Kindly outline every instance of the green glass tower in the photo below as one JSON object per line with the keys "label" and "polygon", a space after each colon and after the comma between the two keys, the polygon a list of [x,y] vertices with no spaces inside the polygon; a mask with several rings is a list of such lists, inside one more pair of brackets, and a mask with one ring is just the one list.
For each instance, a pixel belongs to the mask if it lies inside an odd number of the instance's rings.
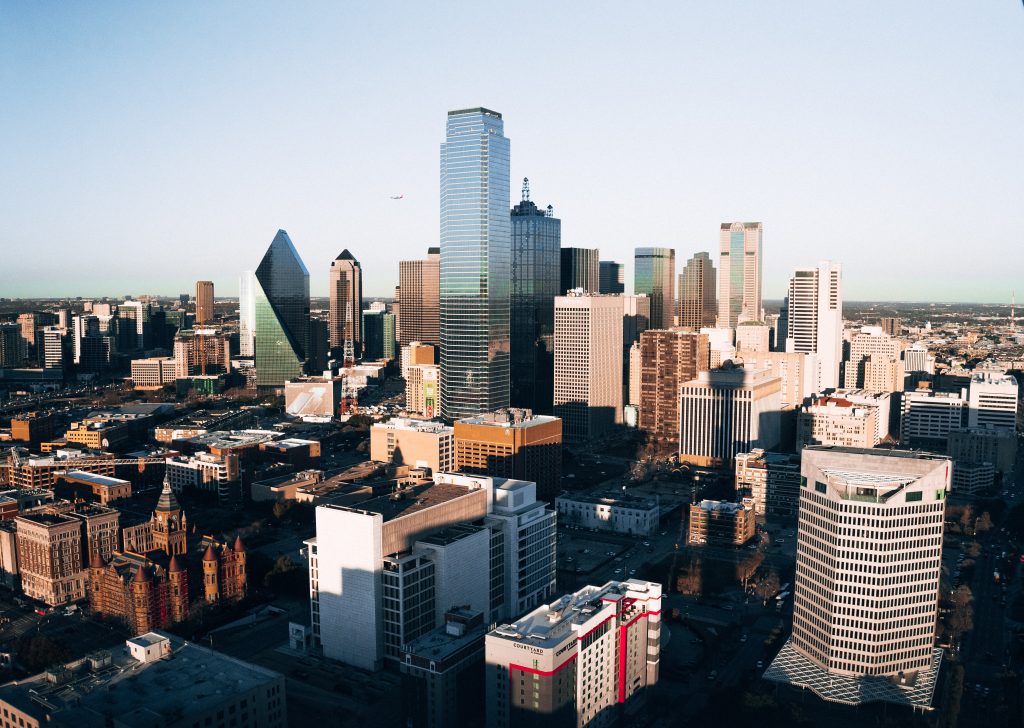
{"label": "green glass tower", "polygon": [[285,382],[304,373],[309,349],[309,308],[310,304],[309,273],[285,230],[279,230],[269,247],[256,271],[256,283],[254,292],[256,325],[255,346],[255,361],[257,373],[257,386],[261,389],[282,388]]}

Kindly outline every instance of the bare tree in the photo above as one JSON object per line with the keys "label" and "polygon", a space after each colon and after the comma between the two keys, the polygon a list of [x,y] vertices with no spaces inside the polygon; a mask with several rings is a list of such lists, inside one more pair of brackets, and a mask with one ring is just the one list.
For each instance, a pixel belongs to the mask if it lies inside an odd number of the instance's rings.
{"label": "bare tree", "polygon": [[976,520],[974,526],[975,533],[982,533],[991,530],[993,524],[989,513],[985,510]]}
{"label": "bare tree", "polygon": [[762,599],[763,604],[767,604],[769,600],[779,592],[780,580],[777,572],[773,568],[766,576],[759,581],[755,587],[755,592],[758,597]]}

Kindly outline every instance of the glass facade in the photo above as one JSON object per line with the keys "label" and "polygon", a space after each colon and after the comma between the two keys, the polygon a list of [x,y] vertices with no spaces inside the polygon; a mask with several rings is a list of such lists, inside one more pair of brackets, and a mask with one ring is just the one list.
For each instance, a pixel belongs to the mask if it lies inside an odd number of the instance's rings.
{"label": "glass facade", "polygon": [[288,380],[303,374],[308,354],[309,323],[309,274],[286,232],[279,230],[256,271],[254,291],[255,311],[255,361],[257,372],[257,386],[263,388],[280,388]]}
{"label": "glass facade", "polygon": [[612,261],[599,261],[599,293],[606,294],[620,294],[624,293],[624,268],[623,264]]}
{"label": "glass facade", "polygon": [[363,358],[367,360],[396,359],[396,324],[395,315],[381,311],[364,311],[362,315],[363,343],[364,349]]}
{"label": "glass facade", "polygon": [[718,293],[718,326],[732,328],[744,321],[759,321],[762,317],[761,275],[762,241],[763,229],[761,223],[743,223],[722,223],[720,238],[720,259]]}
{"label": "glass facade", "polygon": [[675,254],[674,249],[650,247],[640,247],[635,249],[635,269],[634,294],[647,294],[651,300],[650,329],[664,329],[672,327],[675,307]]}
{"label": "glass facade", "polygon": [[579,288],[588,293],[597,293],[599,286],[599,249],[570,248],[561,248],[561,282],[559,295],[564,295],[567,291]]}
{"label": "glass facade", "polygon": [[440,290],[441,387],[442,417],[453,420],[509,406],[509,345],[511,242],[509,175],[509,141],[504,135],[501,114],[483,108],[449,111],[440,157],[440,243],[441,253]]}
{"label": "glass facade", "polygon": [[554,297],[560,294],[560,220],[554,217],[550,205],[545,211],[529,200],[528,183],[524,180],[523,199],[511,212],[512,237],[511,308],[510,331],[511,361],[511,406],[531,409],[537,414],[549,414],[552,410],[553,384],[553,365]]}

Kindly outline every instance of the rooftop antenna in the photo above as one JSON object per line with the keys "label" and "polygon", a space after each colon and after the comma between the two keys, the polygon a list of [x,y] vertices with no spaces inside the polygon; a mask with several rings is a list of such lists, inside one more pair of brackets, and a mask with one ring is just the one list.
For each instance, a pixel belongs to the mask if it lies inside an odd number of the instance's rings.
{"label": "rooftop antenna", "polygon": [[523,201],[529,201],[530,197],[529,179],[525,176],[523,180],[522,193],[522,197]]}

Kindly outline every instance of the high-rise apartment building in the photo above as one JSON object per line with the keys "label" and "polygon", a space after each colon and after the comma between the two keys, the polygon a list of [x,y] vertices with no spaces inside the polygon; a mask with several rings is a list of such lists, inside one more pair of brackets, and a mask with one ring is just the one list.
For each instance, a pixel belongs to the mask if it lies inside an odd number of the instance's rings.
{"label": "high-rise apartment building", "polygon": [[256,272],[254,293],[256,321],[255,346],[255,361],[257,373],[257,387],[264,389],[281,389],[286,381],[303,374],[308,356],[309,316],[309,273],[285,230],[279,230],[267,250]]}
{"label": "high-rise apartment building", "polygon": [[65,368],[66,359],[64,342],[66,331],[56,326],[48,326],[40,330],[40,348],[38,355],[40,365],[46,370],[61,370]]}
{"label": "high-rise apartment building", "polygon": [[529,180],[524,178],[522,200],[511,210],[512,258],[510,304],[510,402],[513,407],[525,408],[540,413],[551,413],[553,390],[553,357],[554,299],[560,292],[560,268],[561,222],[553,214],[552,205],[543,210],[530,200]]}
{"label": "high-rise apartment building", "polygon": [[746,354],[767,354],[770,350],[771,330],[768,325],[757,322],[745,322],[735,327],[735,349],[741,357]]}
{"label": "high-rise apartment building", "polygon": [[17,367],[22,366],[27,357],[28,348],[22,334],[21,326],[14,324],[0,324],[0,368],[7,367]]}
{"label": "high-rise apartment building", "polygon": [[567,291],[579,289],[587,293],[598,293],[600,271],[599,250],[571,247],[562,247],[560,253],[560,286],[559,295],[564,295]]}
{"label": "high-rise apartment building", "polygon": [[440,366],[435,364],[412,364],[405,368],[406,392],[406,409],[429,419],[440,416]]}
{"label": "high-rise apartment building", "polygon": [[881,327],[866,326],[849,338],[848,352],[843,365],[843,386],[847,388],[889,392],[902,391],[904,365],[902,360],[903,342],[883,332]]}
{"label": "high-rise apartment building", "polygon": [[175,337],[173,349],[175,364],[175,378],[187,378],[191,376],[203,376],[217,374],[230,373],[231,367],[230,336],[217,329],[203,328],[199,329],[179,331]]}
{"label": "high-rise apartment building", "polygon": [[571,294],[555,298],[554,387],[554,414],[562,419],[564,439],[571,442],[582,442],[601,436],[622,420],[623,374],[623,303],[619,296]]}
{"label": "high-rise apartment building", "polygon": [[213,321],[214,309],[214,285],[212,281],[197,281],[195,297],[196,303],[196,309],[195,322],[197,325],[210,323]]}
{"label": "high-rise apartment building", "polygon": [[345,356],[349,354],[353,360],[362,353],[363,338],[362,329],[362,273],[360,264],[346,248],[331,264],[329,280],[329,345],[336,356]]}
{"label": "high-rise apartment building", "polygon": [[930,374],[934,374],[935,366],[935,357],[929,353],[927,347],[918,343],[907,347],[904,351],[904,368],[906,373],[920,372]]}
{"label": "high-rise apartment building", "polygon": [[[117,306],[117,317],[119,321],[118,328],[134,332],[134,336],[130,341],[130,345],[118,348],[144,350],[150,346],[151,330],[150,322],[152,311],[150,303],[138,300],[127,300]],[[120,340],[127,343],[130,338],[122,336]]]}
{"label": "high-rise apartment building", "polygon": [[985,427],[1015,431],[1017,422],[1017,411],[1019,406],[1017,381],[1012,375],[996,373],[988,371],[975,371],[971,377],[968,398],[968,427]]}
{"label": "high-rise apartment building", "polygon": [[425,259],[404,261],[399,261],[399,278],[401,323],[398,340],[403,347],[415,341],[437,345],[440,341],[440,247],[429,247]]}
{"label": "high-rise apartment building", "polygon": [[661,329],[671,328],[674,324],[675,302],[675,249],[652,247],[639,247],[635,249],[634,264],[634,294],[646,294],[651,301],[650,328]]}
{"label": "high-rise apartment building", "polygon": [[680,386],[680,461],[703,467],[732,466],[736,454],[748,452],[754,448],[769,450],[778,445],[780,434],[780,380],[766,371],[754,371],[735,366],[699,372],[697,378]]}
{"label": "high-rise apartment building", "polygon": [[440,227],[441,266],[440,270],[442,415],[450,420],[504,408],[509,404],[509,340],[511,245],[509,170],[509,140],[504,136],[502,115],[482,107],[448,112],[445,141],[441,146],[441,176]]}
{"label": "high-rise apartment building", "polygon": [[599,275],[598,292],[604,294],[621,294],[625,292],[624,283],[624,264],[613,261],[599,261]]}
{"label": "high-rise apartment building", "polygon": [[552,503],[561,490],[562,464],[562,421],[556,417],[533,414],[530,410],[510,409],[457,420],[454,425],[455,466],[452,470],[536,482],[538,498]]}
{"label": "high-rise apartment building", "polygon": [[823,260],[816,267],[797,269],[790,281],[788,292],[788,326],[786,351],[816,354],[818,369],[816,385],[816,392],[839,386],[840,364],[842,357],[842,311],[841,264]]}
{"label": "high-rise apartment building", "polygon": [[489,632],[485,639],[487,723],[488,728],[516,728],[528,726],[599,726],[617,724],[629,725],[643,703],[643,690],[656,684],[659,676],[661,637],[662,585],[633,579],[623,582],[610,582],[601,587],[590,585],[534,610]]}
{"label": "high-rise apartment building", "polygon": [[709,254],[705,252],[698,252],[688,260],[679,276],[677,325],[697,331],[704,327],[715,327],[717,315],[716,273]]}
{"label": "high-rise apartment building", "polygon": [[244,271],[239,280],[239,355],[246,358],[255,356],[255,335],[256,327],[255,298],[256,282],[254,273],[250,271]]}
{"label": "high-rise apartment building", "polygon": [[727,328],[734,328],[742,321],[763,321],[762,302],[762,248],[763,226],[760,222],[735,222],[720,224],[720,256],[717,287],[718,307],[717,326]]}
{"label": "high-rise apartment building", "polygon": [[671,450],[677,452],[679,445],[680,386],[696,378],[699,372],[707,370],[709,361],[708,339],[706,335],[679,329],[653,329],[642,333],[640,339],[640,353],[641,361],[640,384],[639,428],[647,433],[650,439]]}
{"label": "high-rise apartment building", "polygon": [[950,461],[945,457],[918,453],[831,447],[809,447],[802,452],[800,499],[792,635],[764,675],[767,680],[808,688],[827,701],[851,704],[879,701],[906,703],[922,708],[929,708],[942,655],[935,643],[946,496],[950,488]]}
{"label": "high-rise apartment building", "polygon": [[902,333],[902,319],[898,317],[882,317],[880,321],[880,327],[885,334],[892,337],[899,337]]}

